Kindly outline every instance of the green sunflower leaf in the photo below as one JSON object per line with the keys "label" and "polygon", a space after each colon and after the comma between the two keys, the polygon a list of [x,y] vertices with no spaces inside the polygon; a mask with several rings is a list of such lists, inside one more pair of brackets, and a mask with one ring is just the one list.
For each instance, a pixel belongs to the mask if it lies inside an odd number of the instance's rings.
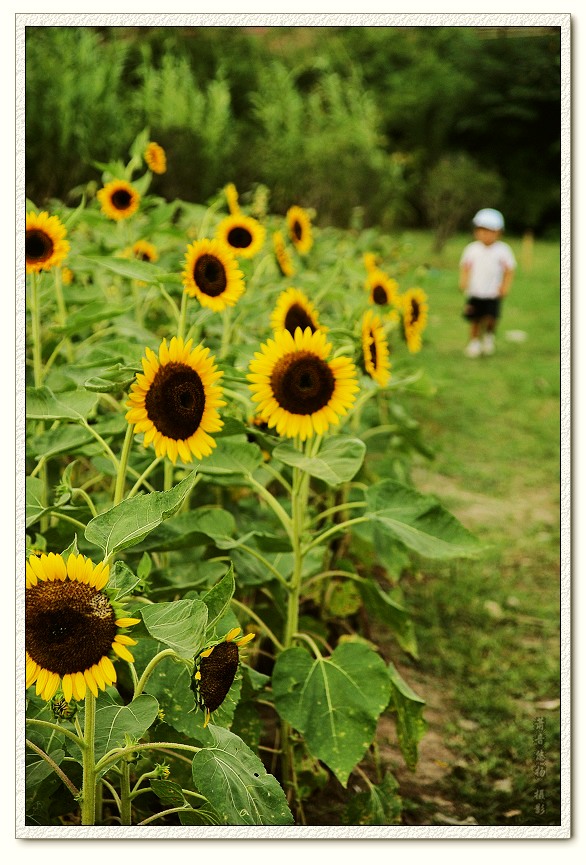
{"label": "green sunflower leaf", "polygon": [[390,707],[396,714],[397,733],[399,745],[407,767],[414,772],[418,759],[418,745],[425,732],[427,724],[421,715],[425,706],[425,701],[417,695],[403,679],[393,664],[389,662],[388,669],[392,685]]}
{"label": "green sunflower leaf", "polygon": [[132,304],[127,304],[123,306],[115,306],[111,301],[99,300],[91,302],[76,310],[68,314],[66,323],[55,327],[56,332],[65,335],[78,334],[86,328],[103,321],[108,321],[127,312],[132,309]]}
{"label": "green sunflower leaf", "polygon": [[473,535],[433,497],[424,495],[413,489],[393,480],[384,480],[368,488],[366,495],[368,510],[367,515],[376,525],[423,557],[434,559],[445,559],[477,556],[481,549],[478,539]]}
{"label": "green sunflower leaf", "polygon": [[210,631],[229,607],[232,598],[235,590],[234,568],[232,563],[223,578],[204,595],[200,598],[206,606],[208,611],[207,628],[208,632]]}
{"label": "green sunflower leaf", "polygon": [[261,450],[256,444],[245,442],[237,442],[218,439],[217,446],[210,456],[206,457],[199,466],[199,473],[217,478],[233,475],[249,475],[264,461]]}
{"label": "green sunflower leaf", "polygon": [[51,420],[69,420],[75,422],[84,422],[93,411],[98,402],[99,397],[84,390],[67,391],[56,395],[47,387],[36,388],[26,387],[26,414],[28,419]]}
{"label": "green sunflower leaf", "polygon": [[187,804],[181,785],[169,780],[159,779],[150,779],[150,786],[152,791],[166,808],[173,808],[180,807]]}
{"label": "green sunflower leaf", "polygon": [[142,694],[129,704],[121,706],[113,703],[98,705],[96,712],[95,743],[96,759],[99,759],[111,749],[123,747],[126,743],[127,736],[137,741],[143,736],[155,720],[159,708],[157,700],[151,694]]}
{"label": "green sunflower leaf", "polygon": [[332,487],[350,481],[361,468],[367,446],[359,439],[341,435],[328,437],[323,443],[318,454],[311,458],[298,451],[290,443],[282,443],[273,450],[273,457],[287,465],[300,468],[313,477],[319,478]]}
{"label": "green sunflower leaf", "polygon": [[386,773],[380,785],[370,785],[367,791],[359,793],[350,799],[346,808],[344,824],[353,826],[368,825],[382,826],[400,824],[403,804],[401,798],[398,794],[398,783],[391,773]]}
{"label": "green sunflower leaf", "polygon": [[135,259],[128,259],[116,258],[108,256],[79,256],[79,258],[107,269],[119,275],[127,278],[141,281],[147,283],[156,283],[161,282],[164,271],[162,268],[152,263]]}
{"label": "green sunflower leaf", "polygon": [[167,491],[150,493],[127,500],[91,520],[86,527],[85,532],[86,539],[102,549],[106,557],[136,545],[163,522],[174,514],[188,496],[195,481],[196,473],[194,470],[182,481]]}
{"label": "green sunflower leaf", "polygon": [[238,736],[223,728],[209,724],[213,744],[196,753],[192,763],[193,779],[198,791],[202,793],[225,825],[291,825],[293,821],[284,793],[274,776],[269,774],[260,760],[244,743]]}
{"label": "green sunflower leaf", "polygon": [[26,528],[37,522],[43,515],[51,512],[52,508],[44,506],[42,501],[45,489],[44,484],[38,477],[28,477],[25,479],[26,501]]}
{"label": "green sunflower leaf", "polygon": [[361,579],[358,583],[359,590],[368,613],[384,623],[393,633],[402,649],[413,657],[418,659],[418,649],[414,625],[408,610],[386,592],[373,580]]}
{"label": "green sunflower leaf", "polygon": [[334,773],[342,785],[346,786],[351,772],[364,755],[375,735],[377,720],[388,704],[391,685],[387,669],[382,658],[366,645],[354,641],[339,644],[330,658],[314,658],[303,648],[290,648],[281,653],[277,659],[272,676],[273,695],[278,714],[304,736],[306,744],[312,755],[325,763]]}
{"label": "green sunflower leaf", "polygon": [[212,507],[201,507],[175,516],[167,520],[154,531],[136,548],[141,551],[157,551],[161,552],[177,550],[187,547],[201,546],[217,540],[229,539],[235,529],[235,521],[233,516],[230,512],[220,508]]}
{"label": "green sunflower leaf", "polygon": [[170,602],[145,605],[140,611],[145,625],[151,636],[172,649],[180,656],[186,658],[193,658],[202,646],[205,633],[208,613],[206,605],[201,600],[186,599]]}

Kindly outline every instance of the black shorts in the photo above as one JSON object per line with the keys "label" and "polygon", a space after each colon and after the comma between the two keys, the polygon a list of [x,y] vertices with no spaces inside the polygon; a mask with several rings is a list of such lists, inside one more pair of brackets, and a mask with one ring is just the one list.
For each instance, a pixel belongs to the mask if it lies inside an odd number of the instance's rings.
{"label": "black shorts", "polygon": [[465,319],[469,321],[478,321],[486,317],[491,317],[497,320],[500,316],[501,298],[482,298],[470,297],[466,299],[466,303],[462,314]]}

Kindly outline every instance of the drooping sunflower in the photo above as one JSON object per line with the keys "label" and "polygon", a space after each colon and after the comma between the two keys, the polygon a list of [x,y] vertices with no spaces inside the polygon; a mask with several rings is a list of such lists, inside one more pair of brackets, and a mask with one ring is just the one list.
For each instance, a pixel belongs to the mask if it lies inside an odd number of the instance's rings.
{"label": "drooping sunflower", "polygon": [[152,172],[158,174],[162,174],[166,172],[166,154],[164,149],[156,142],[150,142],[147,147],[144,154],[144,158],[147,165]]}
{"label": "drooping sunflower", "polygon": [[118,221],[129,218],[137,211],[140,200],[140,194],[131,184],[124,180],[113,180],[107,184],[97,192],[97,197],[100,202],[102,211],[108,218]]}
{"label": "drooping sunflower", "polygon": [[338,357],[328,360],[331,349],[322,330],[313,331],[308,327],[303,331],[298,327],[293,335],[286,330],[278,331],[255,355],[250,364],[248,378],[253,401],[257,403],[257,413],[271,428],[275,427],[279,435],[290,437],[299,436],[302,441],[316,434],[323,434],[331,424],[337,424],[353,403],[358,389],[355,366],[347,357]]}
{"label": "drooping sunflower", "polygon": [[109,565],[102,562],[97,564],[80,554],[70,554],[66,562],[62,555],[50,553],[39,556],[31,555],[26,563],[26,607],[25,630],[26,658],[26,688],[36,683],[36,693],[49,702],[60,688],[65,701],[85,699],[87,687],[97,698],[98,692],[117,681],[113,662],[117,657],[132,663],[134,659],[128,648],[137,643],[124,631],[141,620],[129,617],[108,594]]}
{"label": "drooping sunflower", "polygon": [[57,216],[51,216],[44,211],[38,214],[29,211],[26,216],[26,236],[25,241],[26,273],[38,273],[42,270],[48,270],[60,264],[66,257],[70,249],[70,243],[65,239],[67,231]]}
{"label": "drooping sunflower", "polygon": [[286,216],[286,221],[290,238],[299,254],[304,255],[308,253],[313,244],[312,227],[309,215],[303,208],[296,205],[288,209]]}
{"label": "drooping sunflower", "polygon": [[389,348],[381,320],[378,315],[369,309],[364,315],[362,323],[362,359],[365,372],[382,387],[386,386],[390,378]]}
{"label": "drooping sunflower", "polygon": [[210,434],[218,431],[224,426],[217,409],[224,404],[221,387],[217,383],[224,373],[217,370],[214,358],[203,344],[192,349],[193,339],[184,342],[181,338],[173,337],[168,346],[165,338],[160,344],[158,356],[147,347],[142,362],[144,374],[138,374],[128,396],[126,420],[134,425],[137,433],[144,433],[144,446],[153,444],[157,456],[168,456],[174,464],[179,456],[185,463],[208,456],[217,443]]}
{"label": "drooping sunflower", "polygon": [[266,231],[264,227],[255,219],[240,213],[236,213],[227,217],[220,222],[216,230],[216,238],[230,248],[234,256],[242,258],[252,258],[259,252],[264,243]]}
{"label": "drooping sunflower", "polygon": [[411,353],[416,353],[420,351],[422,343],[422,334],[426,327],[428,314],[428,305],[426,293],[420,288],[411,288],[405,292],[401,299],[401,308],[402,312],[404,336],[408,349]]}
{"label": "drooping sunflower", "polygon": [[241,211],[238,202],[238,193],[234,183],[228,183],[224,188],[224,192],[228,206],[229,211],[232,215],[236,215]]}
{"label": "drooping sunflower", "polygon": [[273,246],[278,265],[283,275],[287,277],[294,276],[295,270],[291,256],[287,248],[281,231],[275,231],[273,234]]}
{"label": "drooping sunflower", "polygon": [[138,240],[133,245],[131,249],[131,253],[133,257],[139,260],[153,263],[157,261],[159,257],[156,247],[150,242],[143,240]]}
{"label": "drooping sunflower", "polygon": [[202,305],[216,311],[220,311],[237,303],[245,289],[242,272],[238,269],[237,262],[229,247],[218,240],[203,239],[188,245],[185,257],[185,265],[182,276],[185,290],[192,297],[196,297]]}
{"label": "drooping sunflower", "polygon": [[208,647],[197,655],[195,659],[195,671],[191,683],[191,687],[194,692],[197,704],[205,713],[204,728],[208,725],[211,714],[219,708],[224,701],[235,679],[239,663],[239,649],[254,638],[255,634],[251,633],[236,639],[241,632],[241,628],[233,628],[220,642]]}
{"label": "drooping sunflower", "polygon": [[303,292],[295,288],[288,288],[280,294],[275,308],[271,316],[271,326],[274,331],[285,329],[293,336],[298,326],[303,332],[308,326],[313,333],[320,328],[316,309]]}
{"label": "drooping sunflower", "polygon": [[369,292],[369,299],[371,303],[380,306],[389,306],[397,303],[399,287],[397,281],[391,278],[383,271],[376,267],[368,272],[367,278],[365,282],[365,287]]}

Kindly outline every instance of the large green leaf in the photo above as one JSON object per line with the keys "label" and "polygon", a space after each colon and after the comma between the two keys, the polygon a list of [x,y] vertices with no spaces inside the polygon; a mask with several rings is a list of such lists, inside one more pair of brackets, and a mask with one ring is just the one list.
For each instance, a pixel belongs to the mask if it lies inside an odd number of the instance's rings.
{"label": "large green leaf", "polygon": [[417,695],[403,679],[392,663],[389,663],[388,669],[392,685],[390,706],[396,714],[397,732],[399,745],[408,768],[414,771],[416,767],[418,758],[418,745],[426,729],[426,723],[422,716],[425,705],[425,701]]}
{"label": "large green leaf", "polygon": [[384,623],[393,633],[402,649],[417,659],[418,653],[416,636],[412,620],[406,608],[387,593],[373,580],[362,579],[357,583],[363,600],[368,613]]}
{"label": "large green leaf", "polygon": [[145,605],[141,609],[141,614],[145,625],[151,636],[172,649],[180,656],[186,658],[193,658],[203,645],[208,613],[206,605],[200,600],[190,599]]}
{"label": "large green leaf", "polygon": [[232,598],[235,590],[234,569],[232,563],[228,571],[223,578],[204,595],[201,599],[208,609],[207,628],[208,634],[229,607]]}
{"label": "large green leaf", "polygon": [[213,743],[198,752],[193,759],[192,768],[193,779],[197,788],[208,800],[224,825],[289,825],[294,822],[282,789],[275,778],[267,772],[261,761],[244,743],[240,738],[224,728],[209,725]]}
{"label": "large green leaf", "polygon": [[160,282],[165,270],[154,264],[136,259],[129,259],[115,258],[107,256],[80,256],[80,259],[96,264],[124,277],[141,281],[147,283],[155,283]]}
{"label": "large green leaf", "polygon": [[202,507],[176,515],[162,524],[145,539],[137,548],[142,551],[147,550],[164,552],[206,544],[212,541],[230,538],[235,528],[235,520],[230,512],[217,507]]}
{"label": "large green leaf", "polygon": [[383,529],[423,557],[435,559],[444,559],[473,556],[479,554],[480,548],[478,540],[451,514],[433,497],[424,495],[411,488],[392,480],[384,480],[367,489],[366,496],[368,510],[367,514],[377,526]]}
{"label": "large green leaf", "polygon": [[81,422],[89,416],[97,404],[99,397],[84,390],[67,391],[56,395],[47,387],[36,388],[26,387],[26,414],[28,419],[51,420],[69,420],[75,422]]}
{"label": "large green leaf", "polygon": [[25,480],[26,502],[26,528],[28,528],[38,521],[43,515],[51,512],[52,508],[44,506],[42,500],[44,493],[44,483],[40,478],[34,477],[27,477]]}
{"label": "large green leaf", "polygon": [[114,306],[111,301],[105,300],[95,300],[68,314],[66,323],[56,328],[61,333],[65,335],[78,334],[86,328],[103,321],[108,321],[127,312],[132,309],[132,304],[128,304],[124,306]]}
{"label": "large green leaf", "polygon": [[247,475],[251,473],[260,465],[263,460],[261,449],[255,444],[246,442],[236,442],[228,440],[218,439],[218,443],[211,455],[202,460],[199,469],[200,473],[220,478],[224,476],[237,475]]}
{"label": "large green leaf", "polygon": [[97,760],[111,749],[125,746],[126,741],[126,735],[136,740],[140,739],[149,728],[156,718],[159,708],[157,700],[151,694],[142,694],[125,707],[114,703],[98,704],[96,715],[95,742]]}
{"label": "large green leaf", "polygon": [[381,826],[398,824],[401,822],[402,800],[398,793],[398,784],[394,776],[387,771],[380,785],[370,785],[367,791],[356,794],[349,800],[346,810],[345,821],[346,825],[374,825]]}
{"label": "large green leaf", "polygon": [[342,785],[346,786],[350,773],[363,756],[375,736],[377,719],[389,703],[390,683],[387,669],[381,657],[363,643],[348,642],[339,645],[330,658],[313,658],[304,648],[291,648],[281,653],[277,659],[272,675],[273,695],[278,713],[302,734],[311,753],[326,764],[334,773]]}
{"label": "large green leaf", "polygon": [[312,458],[298,451],[290,443],[282,443],[273,450],[273,457],[289,466],[294,466],[302,469],[313,477],[319,478],[332,487],[350,481],[356,474],[363,463],[366,446],[360,439],[339,435],[327,438],[323,443],[318,454]]}
{"label": "large green leaf", "polygon": [[135,545],[177,511],[190,492],[195,480],[195,470],[178,484],[167,491],[150,493],[127,500],[91,520],[86,527],[85,532],[86,539],[102,549],[106,557]]}

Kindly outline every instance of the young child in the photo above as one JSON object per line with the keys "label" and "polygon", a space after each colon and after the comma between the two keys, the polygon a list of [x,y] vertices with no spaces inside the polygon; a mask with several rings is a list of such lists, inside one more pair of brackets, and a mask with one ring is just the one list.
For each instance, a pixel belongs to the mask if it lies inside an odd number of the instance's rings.
{"label": "young child", "polygon": [[465,351],[466,357],[475,358],[482,354],[489,355],[494,353],[496,324],[500,314],[501,299],[508,294],[516,265],[514,254],[509,245],[500,240],[504,225],[503,215],[497,210],[490,208],[485,208],[478,211],[473,219],[474,233],[475,240],[465,247],[460,260],[460,288],[466,296],[466,303],[463,313],[464,318],[470,322],[470,339]]}

